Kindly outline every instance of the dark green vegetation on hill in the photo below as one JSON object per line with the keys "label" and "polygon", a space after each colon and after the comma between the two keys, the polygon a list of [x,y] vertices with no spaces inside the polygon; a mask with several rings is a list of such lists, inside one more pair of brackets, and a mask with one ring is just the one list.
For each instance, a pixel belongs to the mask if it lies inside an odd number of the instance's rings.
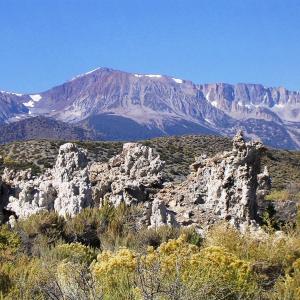
{"label": "dark green vegetation on hill", "polygon": [[87,130],[78,126],[76,126],[63,122],[54,119],[41,116],[36,117],[28,118],[15,122],[9,124],[5,124],[0,126],[0,144],[3,144],[16,141],[21,141],[38,139],[59,140],[96,140],[101,138],[91,130]]}
{"label": "dark green vegetation on hill", "polygon": [[[194,157],[203,154],[210,156],[222,151],[231,149],[231,140],[227,138],[214,136],[183,136],[181,137],[169,137],[157,138],[140,142],[146,145],[152,147],[160,154],[162,159],[166,161],[166,166],[164,170],[164,174],[167,180],[179,179],[189,173],[189,165],[194,162]],[[40,172],[49,167],[53,166],[60,145],[64,143],[63,141],[31,140],[33,141],[17,142],[0,146],[0,154],[4,160],[4,166],[20,168],[25,168],[32,167],[36,172]],[[266,151],[266,155],[263,159],[263,165],[267,165],[272,178],[274,189],[284,189],[291,183],[300,183],[300,151],[271,150],[271,149]],[[88,156],[91,161],[105,161],[122,151],[122,142],[75,142],[88,150]]]}

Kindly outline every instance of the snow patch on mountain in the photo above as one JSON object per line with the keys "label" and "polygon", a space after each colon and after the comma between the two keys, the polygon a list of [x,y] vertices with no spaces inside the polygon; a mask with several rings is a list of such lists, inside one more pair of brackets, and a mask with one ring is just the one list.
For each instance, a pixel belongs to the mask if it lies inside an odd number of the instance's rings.
{"label": "snow patch on mountain", "polygon": [[30,95],[31,99],[35,102],[37,102],[41,100],[42,98],[42,96],[38,94],[34,95]]}
{"label": "snow patch on mountain", "polygon": [[211,104],[212,105],[215,107],[218,107],[218,102],[216,101],[212,101]]}
{"label": "snow patch on mountain", "polygon": [[0,91],[0,93],[9,94],[10,95],[14,95],[19,97],[23,96],[23,94],[11,92],[4,91]]}
{"label": "snow patch on mountain", "polygon": [[24,105],[24,106],[33,108],[34,106],[34,102],[35,101],[31,100],[22,104]]}
{"label": "snow patch on mountain", "polygon": [[162,76],[163,75],[155,74],[144,74],[146,75],[140,74],[134,74],[134,76],[139,78],[142,77],[157,78],[161,78]]}
{"label": "snow patch on mountain", "polygon": [[182,79],[172,78],[175,82],[180,84],[184,82],[183,81]]}
{"label": "snow patch on mountain", "polygon": [[278,104],[276,104],[275,103],[274,108],[284,108],[285,107],[284,104],[280,104],[282,103]]}
{"label": "snow patch on mountain", "polygon": [[76,76],[71,79],[71,81],[72,81],[81,77],[83,77],[92,73],[102,68],[100,67],[97,68],[82,74]]}

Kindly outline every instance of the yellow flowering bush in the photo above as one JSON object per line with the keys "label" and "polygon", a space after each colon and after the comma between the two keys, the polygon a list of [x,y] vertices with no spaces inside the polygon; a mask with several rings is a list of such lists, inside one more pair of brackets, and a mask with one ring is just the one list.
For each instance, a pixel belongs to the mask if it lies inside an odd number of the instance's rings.
{"label": "yellow flowering bush", "polygon": [[[187,243],[184,235],[175,240],[171,240],[163,244],[156,250],[149,248],[147,255],[141,257],[140,262],[145,273],[149,276],[150,270],[155,272],[155,276],[159,278],[159,286],[164,285],[163,290],[169,290],[170,294],[175,293],[176,289],[182,294],[192,297],[201,297],[209,291],[213,285],[212,293],[217,294],[219,289],[221,294],[227,288],[229,294],[236,294],[243,295],[245,299],[256,293],[257,287],[250,263],[240,259],[227,251],[221,247],[212,247],[200,248],[194,245]],[[153,283],[154,278],[149,277]]]}
{"label": "yellow flowering bush", "polygon": [[206,294],[210,294],[212,298],[226,294],[247,299],[253,297],[258,290],[250,263],[237,257],[221,247],[215,247],[200,248],[187,242],[185,236],[181,236],[177,239],[171,240],[162,244],[156,249],[149,247],[147,253],[141,255],[137,255],[131,250],[124,248],[119,249],[117,252],[103,251],[98,257],[96,263],[92,264],[92,271],[97,282],[104,289],[104,295],[108,295],[108,299],[117,299],[125,294],[130,295],[138,299],[152,297],[155,295],[161,299],[173,299],[178,297],[181,299],[200,298]]}
{"label": "yellow flowering bush", "polygon": [[144,266],[146,268],[150,268],[154,266],[154,264],[159,264],[160,268],[161,275],[175,276],[176,270],[183,269],[186,265],[188,260],[192,254],[197,252],[198,248],[197,246],[190,244],[186,242],[186,236],[182,235],[177,239],[172,239],[167,242],[161,244],[156,251],[153,247],[149,247],[146,255],[141,257],[140,261]]}
{"label": "yellow flowering bush", "polygon": [[[62,261],[57,265],[56,276],[57,283],[60,288],[62,295],[63,299],[99,299],[93,296],[97,294],[94,286],[92,278],[88,268],[82,264],[69,261]],[[98,298],[101,299],[101,291],[97,291],[97,293],[100,297]]]}
{"label": "yellow flowering bush", "polygon": [[[121,207],[116,211],[108,206],[102,211],[85,211],[68,229],[67,239],[61,228],[66,225],[55,213],[39,214],[27,220],[20,220],[14,229],[4,226],[0,227],[0,299],[72,299],[116,300],[123,299],[183,300],[252,299],[285,299],[289,300],[300,299],[300,232],[293,228],[282,232],[265,232],[258,235],[248,231],[242,234],[237,230],[225,224],[220,224],[209,229],[204,239],[199,238],[194,230],[162,228],[149,230],[145,228],[137,232],[134,214]],[[102,245],[94,249],[88,246],[93,239],[88,237],[89,233],[97,234]],[[80,224],[86,217],[89,218],[82,228]],[[84,244],[70,241],[78,241],[80,236]],[[91,232],[87,229],[93,224]],[[97,258],[96,253],[102,249]]]}
{"label": "yellow flowering bush", "polygon": [[43,261],[37,258],[30,258],[24,255],[19,257],[10,265],[6,264],[6,273],[9,277],[10,281],[10,289],[6,291],[5,295],[5,299],[42,299],[42,293],[40,287],[44,286],[47,281],[52,281],[51,274],[48,269],[49,266],[45,269]]}
{"label": "yellow flowering bush", "polygon": [[286,276],[279,281],[277,283],[275,287],[274,298],[275,299],[289,299],[293,300],[300,299],[300,259],[298,259],[293,263],[292,267],[292,271],[290,274],[286,274]]}
{"label": "yellow flowering bush", "polygon": [[97,262],[91,265],[92,272],[95,279],[103,291],[105,296],[108,299],[123,299],[132,298],[136,294],[136,290],[134,284],[135,271],[137,266],[137,261],[136,256],[134,252],[128,249],[124,248],[120,248],[115,254],[110,251],[103,251],[97,258]]}
{"label": "yellow flowering bush", "polygon": [[254,274],[250,263],[237,257],[233,254],[220,247],[212,246],[214,247],[207,247],[200,250],[199,252],[192,255],[186,268],[183,273],[183,280],[190,289],[194,291],[201,290],[208,292],[210,289],[212,294],[216,295],[220,294],[220,297],[226,290],[229,295],[239,295],[239,297],[243,296],[243,299],[251,298],[258,291],[258,287],[256,283]]}

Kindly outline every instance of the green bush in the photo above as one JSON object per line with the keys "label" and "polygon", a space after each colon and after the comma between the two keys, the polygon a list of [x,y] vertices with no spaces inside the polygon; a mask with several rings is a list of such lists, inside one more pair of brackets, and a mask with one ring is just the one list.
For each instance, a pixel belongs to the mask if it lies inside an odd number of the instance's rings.
{"label": "green bush", "polygon": [[286,190],[273,190],[270,194],[265,197],[265,200],[278,201],[284,201],[291,200],[291,196],[289,192]]}
{"label": "green bush", "polygon": [[77,215],[73,218],[68,218],[66,223],[65,228],[66,239],[70,242],[78,242],[94,247],[100,247],[100,240],[98,234],[102,227],[106,227],[107,226],[110,213],[108,208],[106,207],[101,209],[95,208],[87,208],[83,210]]}
{"label": "green bush", "polygon": [[22,240],[23,249],[26,253],[35,255],[40,256],[42,252],[47,251],[48,246],[54,245],[58,242],[64,239],[65,235],[64,230],[65,223],[65,219],[54,212],[48,212],[44,211],[30,216],[26,219],[23,219],[17,222],[16,229],[20,236]]}
{"label": "green bush", "polygon": [[88,247],[79,243],[73,243],[69,244],[60,244],[54,247],[51,251],[51,255],[57,259],[57,260],[62,261],[62,260],[69,261],[76,263],[81,263],[87,264],[89,265],[96,257],[95,251]]}

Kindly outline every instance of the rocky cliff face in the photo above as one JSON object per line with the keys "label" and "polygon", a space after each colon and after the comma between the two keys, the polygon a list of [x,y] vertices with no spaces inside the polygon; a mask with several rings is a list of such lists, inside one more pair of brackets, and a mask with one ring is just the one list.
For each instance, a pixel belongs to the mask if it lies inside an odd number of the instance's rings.
{"label": "rocky cliff face", "polygon": [[199,85],[200,89],[208,100],[215,106],[235,118],[242,119],[252,117],[259,119],[270,120],[278,122],[280,118],[284,121],[299,122],[300,118],[300,93],[289,91],[283,87],[275,88],[269,88],[259,84],[245,84],[241,83],[234,85],[219,83],[221,84],[209,84]]}
{"label": "rocky cliff face", "polygon": [[136,140],[158,136],[190,134],[216,134],[233,136],[237,129],[243,129],[247,137],[259,138],[265,143],[273,147],[295,149],[300,149],[300,94],[281,88],[268,88],[258,84],[241,84],[233,85],[221,83],[211,84],[196,84],[190,81],[159,75],[147,75],[135,74],[104,68],[100,68],[79,76],[61,85],[44,92],[34,95],[17,95],[9,94],[10,101],[14,101],[18,108],[3,109],[3,121],[15,120],[27,113],[27,116],[42,115],[93,129],[102,135],[104,139]]}
{"label": "rocky cliff face", "polygon": [[26,114],[29,112],[27,108],[22,104],[23,100],[25,102],[28,96],[24,96],[19,94],[11,93],[0,91],[0,124],[5,122],[11,118],[13,118],[18,115],[21,114]]}

